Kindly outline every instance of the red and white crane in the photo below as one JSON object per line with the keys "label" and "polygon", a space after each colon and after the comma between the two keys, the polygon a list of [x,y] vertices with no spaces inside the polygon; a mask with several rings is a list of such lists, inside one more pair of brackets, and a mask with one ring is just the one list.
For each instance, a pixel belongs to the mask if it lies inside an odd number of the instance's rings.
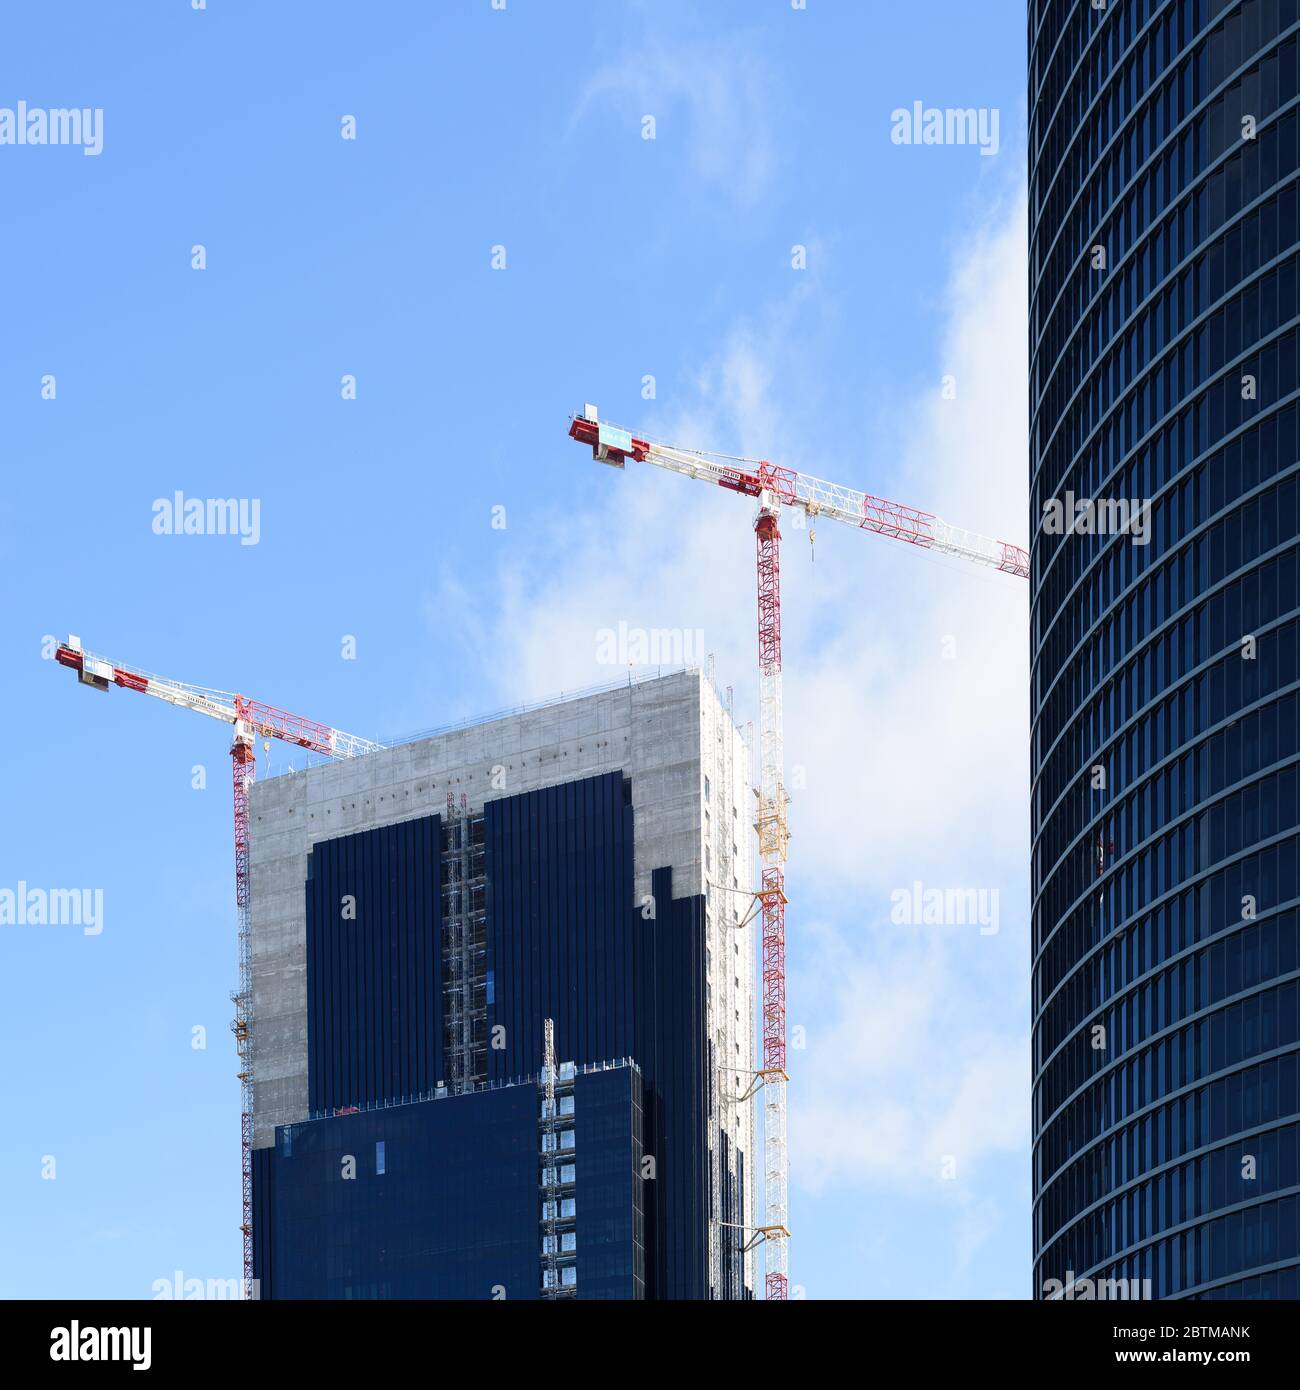
{"label": "red and white crane", "polygon": [[761,772],[756,826],[761,866],[760,886],[763,1052],[760,1076],[764,1099],[764,1218],[755,1233],[765,1244],[766,1298],[774,1301],[788,1298],[788,1194],[785,945],[785,867],[788,843],[787,810],[789,798],[784,783],[779,543],[781,507],[801,508],[814,522],[820,516],[929,550],[967,560],[1025,579],[1029,573],[1029,555],[1023,548],[947,524],[937,516],[760,460],[683,448],[637,436],[600,418],[595,407],[587,404],[582,415],[571,417],[569,436],[590,447],[596,460],[622,469],[631,458],[756,499],[756,519]]}
{"label": "red and white crane", "polygon": [[238,922],[239,988],[230,995],[237,1012],[232,1024],[240,1063],[241,1099],[241,1171],[244,1298],[253,1296],[252,1196],[253,1083],[250,1043],[252,994],[250,925],[248,792],[255,775],[255,738],[274,738],[325,756],[347,758],[374,751],[383,746],[237,694],[170,680],[85,652],[78,637],[70,636],[55,652],[55,661],[76,671],[82,684],[105,692],[113,685],[142,693],[233,726],[231,751],[233,774],[236,896]]}

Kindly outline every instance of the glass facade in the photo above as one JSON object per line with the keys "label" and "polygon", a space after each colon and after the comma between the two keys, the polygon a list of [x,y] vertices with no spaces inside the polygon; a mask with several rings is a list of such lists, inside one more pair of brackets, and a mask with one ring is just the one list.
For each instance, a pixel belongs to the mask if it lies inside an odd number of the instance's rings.
{"label": "glass facade", "polygon": [[446,1074],[437,1002],[442,997],[440,817],[434,815],[319,842],[309,852],[306,891],[306,970],[308,985],[309,1112],[315,1116],[342,1107],[392,1102],[430,1093]]}
{"label": "glass facade", "polygon": [[[744,1153],[727,1148],[715,1205],[709,1156],[710,1048],[706,1030],[705,906],[703,897],[674,898],[672,869],[654,870],[649,900],[636,901],[631,784],[615,771],[489,801],[480,815],[427,816],[315,843],[305,884],[308,1120],[278,1129],[276,1149],[256,1151],[257,1271],[265,1297],[486,1297],[485,1287],[540,1285],[539,1192],[545,1187],[554,1203],[546,1274],[582,1298],[702,1299],[710,1296],[709,1211],[743,1225]],[[578,1069],[548,1142],[576,1146],[539,1170],[536,1098],[520,1101],[518,1080],[542,1073],[545,1022],[553,1022],[555,1056]],[[446,1013],[457,1008],[456,972],[465,972],[485,1016],[470,1029],[470,1065],[454,1086]],[[732,1239],[719,1262],[720,1297],[749,1298],[741,1242]],[[335,1170],[341,1152],[355,1153],[366,1180],[339,1184]],[[607,1061],[622,1057],[631,1069],[604,1071]],[[524,1109],[534,1132],[521,1138]]]}
{"label": "glass facade", "polygon": [[645,1243],[642,1162],[642,1077],[634,1068],[619,1068],[577,1075],[574,1088],[576,1285],[582,1299],[635,1299],[645,1297]]}
{"label": "glass facade", "polygon": [[1300,309],[1300,4],[1292,0],[1031,0],[1029,7],[1030,382],[1034,1286],[1036,1298],[1107,1280],[1153,1298],[1295,1298],[1300,1295],[1300,961],[1297,957],[1300,838],[1300,507],[1297,328]]}
{"label": "glass facade", "polygon": [[[648,1227],[647,1284],[653,1298],[698,1299],[708,1297],[708,1054],[705,1018],[705,930],[703,897],[674,898],[670,868],[651,874],[651,905],[634,904],[633,812],[628,782],[616,772],[491,801],[484,807],[487,872],[487,961],[494,978],[494,1001],[488,1016],[503,1045],[488,1054],[488,1077],[531,1074],[541,1066],[544,1019],[554,1018],[556,1055],[582,1063],[629,1055],[640,1065],[645,1085],[643,1113],[645,1151],[655,1159],[655,1177],[644,1189]],[[731,1251],[733,1273],[744,1265],[738,1251]]]}
{"label": "glass facade", "polygon": [[539,1115],[544,1090],[532,1081],[404,1105],[388,1105],[277,1128],[275,1148],[254,1150],[254,1244],[259,1293],[263,1299],[538,1299],[542,1286],[546,1233],[538,1168],[555,1165],[565,1207],[563,1247],[578,1297],[632,1299],[644,1296],[644,1223],[639,1191],[641,1077],[634,1066],[623,1065],[576,1074],[566,1108],[577,1143],[562,1143],[559,1158],[540,1141]]}

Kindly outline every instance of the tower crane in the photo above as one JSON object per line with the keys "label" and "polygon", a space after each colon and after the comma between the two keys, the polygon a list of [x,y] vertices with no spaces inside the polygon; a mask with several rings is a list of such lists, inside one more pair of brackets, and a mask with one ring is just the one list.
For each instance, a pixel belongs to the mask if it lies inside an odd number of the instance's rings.
{"label": "tower crane", "polygon": [[238,918],[239,988],[230,995],[236,1011],[232,1025],[240,1065],[241,1099],[241,1165],[243,1272],[244,1298],[253,1296],[252,1198],[253,1082],[250,1041],[252,997],[248,795],[255,776],[255,738],[274,739],[340,760],[378,750],[383,745],[348,734],[242,695],[171,680],[131,667],[125,667],[85,651],[78,637],[70,636],[55,652],[55,661],[77,672],[80,683],[105,693],[114,685],[158,698],[177,707],[207,716],[234,727],[231,752],[233,777],[236,899]]}
{"label": "tower crane", "polygon": [[765,1295],[770,1301],[788,1298],[788,1195],[785,946],[785,868],[788,844],[787,811],[789,798],[784,783],[780,585],[780,508],[800,508],[812,521],[824,517],[925,549],[976,563],[1019,578],[1029,578],[1029,555],[1023,548],[953,526],[934,515],[761,460],[675,446],[634,435],[628,430],[601,419],[591,404],[570,419],[569,437],[591,448],[595,460],[622,469],[629,458],[718,486],[756,500],[759,692],[761,773],[756,824],[762,875],[757,896],[761,925],[763,1056],[758,1076],[764,1096],[764,1223],[754,1234],[765,1244]]}

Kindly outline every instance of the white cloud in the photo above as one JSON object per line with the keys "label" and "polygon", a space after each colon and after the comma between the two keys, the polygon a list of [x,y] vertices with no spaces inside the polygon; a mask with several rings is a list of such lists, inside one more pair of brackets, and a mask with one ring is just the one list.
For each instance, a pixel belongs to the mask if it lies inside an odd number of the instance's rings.
{"label": "white cloud", "polygon": [[612,108],[624,122],[640,127],[644,117],[654,117],[656,137],[684,150],[690,171],[697,180],[745,207],[756,203],[770,183],[775,157],[775,114],[780,90],[771,71],[745,35],[735,32],[725,36],[699,33],[689,42],[666,42],[648,25],[582,84],[571,121],[574,126]]}
{"label": "white cloud", "polygon": [[[984,1159],[1028,1145],[1030,1069],[1027,1018],[1028,677],[1027,584],[956,562],[940,564],[880,543],[860,563],[857,606],[841,597],[855,591],[838,570],[830,595],[844,613],[798,647],[789,684],[790,746],[808,761],[809,788],[798,804],[793,855],[822,912],[834,915],[835,929],[807,935],[802,957],[793,952],[792,1008],[814,1020],[804,1075],[792,1087],[792,1162],[802,1184],[813,1189],[850,1183],[915,1190],[927,1186],[962,1213],[953,1230],[958,1266],[987,1237],[997,1209],[972,1188]],[[949,520],[1024,544],[1027,477],[1025,205],[1020,201],[980,234],[954,268],[941,363],[957,380],[957,399],[904,402],[899,413],[911,423],[899,489]],[[998,936],[980,936],[976,927],[898,928],[887,925],[888,891],[916,879],[931,885],[995,887],[1001,893]],[[944,1155],[955,1159],[957,1176],[950,1185],[936,1177]],[[860,903],[856,934],[835,903]],[[943,639],[955,641],[956,660],[942,659]],[[826,948],[827,935],[845,944],[839,953]],[[814,630],[801,612],[794,631]]]}
{"label": "white cloud", "polygon": [[955,1273],[960,1276],[965,1274],[972,1266],[978,1253],[987,1241],[1000,1227],[1003,1213],[998,1204],[987,1199],[972,1198],[967,1196],[961,1200],[955,1222]]}
{"label": "white cloud", "polygon": [[[997,996],[986,995],[983,968],[978,981],[969,976],[972,953],[985,949],[986,939],[963,937],[971,928],[916,929],[874,925],[869,946],[847,937],[841,926],[818,925],[803,934],[810,960],[800,967],[800,1016],[812,1019],[807,1054],[793,1054],[795,1115],[790,1145],[801,1185],[811,1191],[856,1184],[914,1191],[929,1187],[940,1199],[949,1180],[960,1192],[986,1155],[1021,1148],[1028,1130],[1029,1082],[1028,1046],[1018,1019],[997,1017]],[[1020,1005],[1015,990],[1003,990],[1000,1003]],[[941,1176],[950,1160],[957,1178]]]}

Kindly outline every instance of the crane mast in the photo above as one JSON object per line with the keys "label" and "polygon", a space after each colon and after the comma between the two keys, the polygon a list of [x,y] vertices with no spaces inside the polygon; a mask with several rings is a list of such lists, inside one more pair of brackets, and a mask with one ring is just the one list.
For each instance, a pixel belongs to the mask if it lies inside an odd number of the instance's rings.
{"label": "crane mast", "polygon": [[236,1042],[241,1090],[241,1220],[244,1298],[251,1298],[254,1286],[252,1228],[253,1075],[251,1053],[252,976],[251,967],[251,912],[249,855],[249,793],[255,777],[255,740],[259,735],[339,759],[377,750],[382,746],[237,694],[188,684],[119,665],[84,650],[78,637],[70,636],[55,652],[55,661],[77,672],[80,683],[104,692],[114,685],[142,693],[233,726],[231,753],[232,765],[239,986],[230,996],[236,1012],[231,1027]]}
{"label": "crane mast", "polygon": [[758,1073],[764,1100],[764,1217],[752,1234],[765,1245],[766,1299],[788,1299],[788,1187],[785,959],[785,869],[789,837],[787,817],[788,795],[784,778],[781,621],[780,610],[780,512],[783,505],[801,509],[812,519],[821,517],[1022,578],[1029,578],[1029,555],[1023,548],[954,526],[929,513],[761,460],[691,449],[645,438],[600,418],[591,404],[570,420],[569,437],[590,447],[596,460],[622,469],[631,458],[756,499],[760,756],[758,812],[755,824],[760,860],[760,883],[756,894],[761,924],[762,1067]]}
{"label": "crane mast", "polygon": [[761,1078],[764,1103],[764,1226],[766,1297],[772,1301],[788,1298],[788,1181],[785,967],[785,909],[784,872],[788,841],[786,809],[788,799],[784,779],[783,710],[780,607],[779,509],[770,498],[761,502],[755,528],[757,545],[758,633],[760,684],[760,791],[756,823],[760,863],[760,893],[763,1047]]}

